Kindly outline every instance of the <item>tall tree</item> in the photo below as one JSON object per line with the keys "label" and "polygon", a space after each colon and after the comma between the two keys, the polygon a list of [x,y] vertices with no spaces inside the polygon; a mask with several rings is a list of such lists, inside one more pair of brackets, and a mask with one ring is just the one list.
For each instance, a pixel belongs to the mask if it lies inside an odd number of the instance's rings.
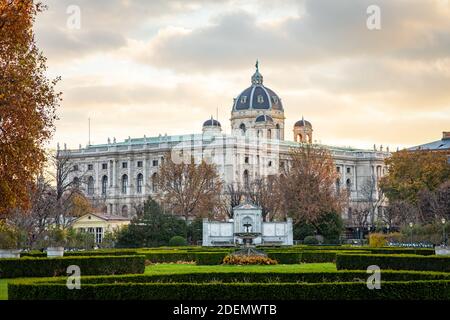
{"label": "tall tree", "polygon": [[418,201],[418,193],[422,190],[434,191],[444,182],[450,180],[450,167],[447,162],[447,157],[444,153],[425,150],[411,152],[406,150],[402,150],[393,154],[390,158],[386,159],[386,163],[389,168],[388,174],[381,179],[381,187],[389,201],[404,200],[416,205]]}
{"label": "tall tree", "polygon": [[150,198],[144,202],[143,209],[132,221],[129,226],[122,229],[118,234],[118,239],[117,246],[122,247],[149,247],[167,245],[169,244],[169,240],[174,236],[184,236],[187,232],[186,222],[176,216],[170,214],[164,213],[158,203],[154,199]]}
{"label": "tall tree", "polygon": [[60,100],[60,93],[55,93],[55,85],[59,78],[52,80],[46,78],[46,60],[36,45],[32,28],[37,14],[44,9],[41,3],[34,3],[30,0],[0,0],[0,130],[0,216],[5,214],[13,207],[26,208],[30,203],[28,188],[42,169],[45,161],[45,156],[43,146],[52,136],[56,116],[55,112]]}
{"label": "tall tree", "polygon": [[165,208],[169,209],[176,214],[182,216],[187,220],[195,217],[218,214],[215,209],[217,204],[221,202],[220,197],[222,189],[222,182],[217,172],[216,167],[203,161],[199,164],[195,163],[192,157],[189,162],[174,163],[171,158],[169,153],[165,158],[164,162],[160,166],[157,181],[160,200],[165,204]]}
{"label": "tall tree", "polygon": [[283,207],[282,203],[279,200],[281,196],[280,191],[280,185],[278,182],[278,177],[274,176],[269,176],[265,177],[261,177],[251,180],[245,190],[245,196],[252,202],[256,205],[260,206],[262,210],[262,214],[264,221],[271,221],[275,217],[281,215]]}
{"label": "tall tree", "polygon": [[283,189],[284,205],[288,213],[293,219],[295,223],[301,222],[312,223],[317,222],[322,215],[331,212],[341,212],[341,208],[343,201],[342,195],[338,194],[334,188],[335,182],[338,177],[332,157],[327,149],[314,145],[306,145],[299,148],[291,149],[289,165],[284,174],[280,175],[280,183]]}
{"label": "tall tree", "polygon": [[374,224],[375,220],[375,216],[377,211],[385,202],[385,197],[380,187],[380,183],[376,180],[375,175],[367,178],[361,185],[358,194],[358,204],[355,208],[356,215],[358,212],[363,216],[364,223],[370,224]]}

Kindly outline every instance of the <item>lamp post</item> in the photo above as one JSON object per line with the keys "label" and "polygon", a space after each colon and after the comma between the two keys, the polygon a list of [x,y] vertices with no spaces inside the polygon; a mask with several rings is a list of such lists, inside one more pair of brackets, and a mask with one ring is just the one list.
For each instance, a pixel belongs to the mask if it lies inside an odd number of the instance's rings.
{"label": "lamp post", "polygon": [[441,220],[443,227],[443,246],[447,245],[446,244],[445,230],[445,226],[446,220],[447,219],[443,218]]}
{"label": "lamp post", "polygon": [[386,225],[387,233],[388,235],[390,230],[390,225],[388,224]]}
{"label": "lamp post", "polygon": [[412,221],[411,223],[410,221],[409,226],[411,230],[411,246],[413,242],[413,227],[414,225]]}

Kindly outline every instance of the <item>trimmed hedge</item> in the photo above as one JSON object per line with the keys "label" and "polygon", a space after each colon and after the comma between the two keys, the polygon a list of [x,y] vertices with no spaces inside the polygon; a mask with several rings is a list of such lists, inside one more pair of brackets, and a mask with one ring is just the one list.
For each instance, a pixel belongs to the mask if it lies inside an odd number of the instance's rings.
{"label": "trimmed hedge", "polygon": [[346,269],[349,270],[366,270],[369,265],[376,265],[385,270],[423,270],[443,272],[450,272],[450,257],[440,256],[401,255],[397,255],[391,254],[387,255],[365,254],[337,254],[336,265],[338,270]]}
{"label": "trimmed hedge", "polygon": [[0,259],[0,278],[6,278],[29,277],[50,277],[54,276],[67,275],[66,271],[68,266],[73,265],[79,266],[82,275],[126,274],[134,273],[137,274],[145,272],[145,257],[134,255],[132,256],[103,256],[81,257],[42,258],[27,257],[18,259]]}
{"label": "trimmed hedge", "polygon": [[297,264],[301,262],[302,253],[294,252],[269,252],[267,253],[269,258],[274,259],[280,264]]}
{"label": "trimmed hedge", "polygon": [[[368,275],[366,271],[345,270],[336,272],[268,272],[211,272],[207,271],[172,274],[165,274],[106,276],[87,276],[82,279],[84,284],[128,283],[151,283],[155,282],[170,283],[208,283],[212,282],[231,283],[239,282],[250,283],[270,283],[274,282],[287,283],[311,283],[334,282],[366,282]],[[431,280],[450,280],[450,273],[445,273],[418,271],[394,271],[390,270],[383,272],[383,281],[408,281]],[[66,279],[60,279],[51,278],[47,280],[53,283],[65,283]],[[39,279],[39,282],[46,282],[46,280]]]}
{"label": "trimmed hedge", "polygon": [[208,252],[206,253],[195,253],[195,261],[197,265],[215,265],[222,264],[222,262],[227,253],[217,252]]}
{"label": "trimmed hedge", "polygon": [[134,284],[126,283],[102,285],[82,285],[82,290],[68,290],[66,286],[61,284],[19,285],[9,283],[8,288],[9,299],[14,300],[137,300],[269,300],[381,300],[446,300],[450,295],[450,281],[401,282],[382,283],[383,290],[368,290],[365,283],[316,283],[312,284],[290,283],[236,283],[218,284],[210,283],[204,284],[182,283],[160,283]]}

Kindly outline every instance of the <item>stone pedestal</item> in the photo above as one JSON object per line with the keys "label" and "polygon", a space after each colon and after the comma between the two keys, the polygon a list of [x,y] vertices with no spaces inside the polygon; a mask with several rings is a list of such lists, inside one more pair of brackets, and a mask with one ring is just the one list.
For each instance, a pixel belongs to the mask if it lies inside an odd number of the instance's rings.
{"label": "stone pedestal", "polygon": [[438,255],[450,255],[450,246],[436,246],[435,249],[435,254]]}

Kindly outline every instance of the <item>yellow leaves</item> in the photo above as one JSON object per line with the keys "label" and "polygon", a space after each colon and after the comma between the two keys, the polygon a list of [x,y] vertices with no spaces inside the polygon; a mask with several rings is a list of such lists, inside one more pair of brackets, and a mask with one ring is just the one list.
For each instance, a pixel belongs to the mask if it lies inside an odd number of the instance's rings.
{"label": "yellow leaves", "polygon": [[392,157],[386,160],[386,164],[390,167],[388,175],[381,180],[381,187],[390,200],[406,200],[416,204],[417,198],[417,193],[424,188],[432,191],[445,181],[450,179],[450,167],[447,163],[447,156],[445,153],[425,150],[412,152],[403,150],[393,154]]}

